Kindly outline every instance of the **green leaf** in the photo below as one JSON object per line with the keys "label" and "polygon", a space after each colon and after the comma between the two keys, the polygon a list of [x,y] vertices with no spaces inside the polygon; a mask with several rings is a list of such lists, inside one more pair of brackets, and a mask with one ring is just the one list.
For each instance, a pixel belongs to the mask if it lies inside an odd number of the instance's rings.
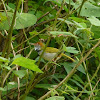
{"label": "green leaf", "polygon": [[79,38],[78,37],[74,35],[70,32],[64,32],[54,31],[50,31],[50,34],[55,35],[53,36],[60,35],[61,34],[70,36],[75,38]]}
{"label": "green leaf", "polygon": [[76,90],[70,86],[66,84],[65,85],[69,90],[78,91]]}
{"label": "green leaf", "polygon": [[73,21],[79,28],[84,28],[83,25],[80,24],[80,23]]}
{"label": "green leaf", "polygon": [[0,87],[0,91],[6,91],[4,88]]}
{"label": "green leaf", "polygon": [[57,18],[57,19],[66,23],[66,24],[70,24],[72,25],[75,24],[70,21],[66,20],[62,18]]}
{"label": "green leaf", "polygon": [[17,58],[22,57],[21,54],[16,54],[18,55],[14,56],[13,60],[15,60]]}
{"label": "green leaf", "polygon": [[[44,4],[49,1],[51,1],[57,4],[60,4],[61,6],[62,0],[45,0]],[[71,0],[70,3],[71,5],[75,5],[75,3]],[[65,3],[69,4],[69,0],[64,0]]]}
{"label": "green leaf", "polygon": [[37,72],[43,73],[38,67],[35,63],[35,60],[33,60],[23,57],[18,57],[20,58],[16,58],[12,63],[12,64],[16,64],[23,67],[30,69]]}
{"label": "green leaf", "polygon": [[84,85],[85,84],[81,78],[81,77],[76,74],[74,74],[73,77],[73,79],[78,81],[82,84]]}
{"label": "green leaf", "polygon": [[[16,19],[15,28],[16,29],[21,29],[34,25],[36,23],[37,19],[35,16],[35,15],[27,13],[21,13],[23,14],[19,14],[17,17],[19,18]],[[26,23],[27,23],[27,24],[26,25]]]}
{"label": "green leaf", "polygon": [[[64,66],[65,69],[65,66],[68,70],[70,66],[71,68],[75,67],[78,62],[77,61],[72,63],[68,62],[65,62],[60,64]],[[79,71],[83,73],[84,74],[86,74],[85,71],[84,67],[81,65],[76,69]],[[69,72],[71,70],[70,68]]]}
{"label": "green leaf", "polygon": [[11,70],[10,66],[9,66],[5,64],[1,64],[1,67],[3,67],[9,70]]}
{"label": "green leaf", "polygon": [[[21,29],[34,25],[36,23],[37,19],[35,15],[27,13],[20,13],[22,14],[17,13],[16,19],[15,22],[14,29]],[[7,18],[6,20],[3,20],[0,24],[0,30],[9,30],[10,27],[9,26]],[[7,12],[10,23],[11,25],[13,17],[13,13],[9,12]],[[4,16],[5,17],[6,17],[6,13],[2,12],[1,14],[0,12],[0,15]]]}
{"label": "green leaf", "polygon": [[47,99],[44,100],[64,100],[66,99],[62,96],[53,96]]}
{"label": "green leaf", "polygon": [[99,37],[100,39],[100,26],[94,26],[94,24],[91,28],[91,30],[94,34],[94,38],[98,39]]}
{"label": "green leaf", "polygon": [[96,18],[93,16],[89,18],[87,18],[90,22],[91,24],[96,26],[100,26],[100,20]]}
{"label": "green leaf", "polygon": [[[82,7],[80,15],[83,16],[89,17],[93,16],[96,17],[100,17],[100,7],[98,7],[87,1],[86,1]],[[76,3],[75,8],[79,7],[79,4],[77,4]],[[80,5],[81,3],[81,1],[83,0],[80,0]]]}
{"label": "green leaf", "polygon": [[98,46],[96,49],[95,47],[95,51],[94,49],[95,52],[94,56],[99,58],[100,61],[100,48]]}
{"label": "green leaf", "polygon": [[37,100],[32,97],[27,96],[25,99],[26,100]]}
{"label": "green leaf", "polygon": [[77,22],[87,22],[87,20],[81,18],[75,17],[69,17],[69,19],[71,19]]}
{"label": "green leaf", "polygon": [[[18,87],[18,83],[16,82],[10,82],[6,84],[8,85],[3,88],[7,91],[11,89],[16,88]],[[22,85],[21,84],[21,86],[22,86]]]}
{"label": "green leaf", "polygon": [[77,48],[72,47],[66,47],[63,43],[63,50],[70,53],[74,53],[78,54],[80,52],[75,49]]}
{"label": "green leaf", "polygon": [[3,62],[8,63],[10,61],[8,59],[1,57],[0,56],[0,61]]}
{"label": "green leaf", "polygon": [[83,86],[77,81],[72,79],[69,80],[71,81],[77,85],[77,86],[82,88],[83,90]]}
{"label": "green leaf", "polygon": [[86,42],[85,46],[88,47],[86,46],[90,39],[93,39],[91,38],[95,35],[94,34],[92,31],[91,32],[89,28],[77,28],[77,29],[74,33],[74,34],[79,36],[81,38],[77,38],[81,41],[80,42],[84,41],[85,44]]}
{"label": "green leaf", "polygon": [[73,68],[69,66],[68,67],[66,63],[59,63],[64,66],[65,70],[67,73],[68,75],[72,69]]}
{"label": "green leaf", "polygon": [[20,70],[16,71],[13,71],[14,74],[20,78],[23,78],[27,73],[27,71],[25,70]]}
{"label": "green leaf", "polygon": [[87,28],[87,25],[84,23],[80,23],[80,24],[83,28]]}
{"label": "green leaf", "polygon": [[54,84],[38,84],[34,87],[39,88],[48,89],[53,88],[57,85]]}

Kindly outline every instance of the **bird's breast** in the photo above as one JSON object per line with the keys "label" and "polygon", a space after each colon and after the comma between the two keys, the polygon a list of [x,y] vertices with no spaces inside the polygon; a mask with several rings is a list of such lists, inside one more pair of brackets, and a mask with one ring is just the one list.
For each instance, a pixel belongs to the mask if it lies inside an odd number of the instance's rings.
{"label": "bird's breast", "polygon": [[[45,52],[42,57],[46,60],[50,61],[51,60],[55,57],[57,53],[49,53]],[[38,53],[40,54],[38,55],[41,55],[42,51]]]}

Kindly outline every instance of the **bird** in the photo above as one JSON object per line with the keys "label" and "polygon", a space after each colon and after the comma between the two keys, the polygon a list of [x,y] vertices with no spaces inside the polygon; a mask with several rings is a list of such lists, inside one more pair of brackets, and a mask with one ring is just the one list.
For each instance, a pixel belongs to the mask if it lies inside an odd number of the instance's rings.
{"label": "bird", "polygon": [[[60,50],[56,48],[52,47],[46,47],[46,48],[42,57],[44,59],[48,61],[50,61],[56,56],[59,51],[60,53]],[[41,42],[36,42],[38,43],[33,43],[34,47],[34,50],[38,52],[39,55],[41,55],[43,51],[44,47],[45,49],[45,44]],[[59,55],[60,59],[63,55],[64,56],[74,62],[76,61],[72,58],[63,53],[62,53]]]}

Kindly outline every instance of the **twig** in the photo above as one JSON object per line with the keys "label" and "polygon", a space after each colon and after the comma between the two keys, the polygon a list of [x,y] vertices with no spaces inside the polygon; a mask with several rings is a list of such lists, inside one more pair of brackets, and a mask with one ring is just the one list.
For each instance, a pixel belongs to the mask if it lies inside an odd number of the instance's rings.
{"label": "twig", "polygon": [[17,3],[13,17],[10,29],[9,30],[8,35],[6,39],[4,47],[2,53],[2,57],[4,57],[7,50],[7,52],[6,58],[8,58],[10,51],[11,45],[11,41],[13,29],[16,17],[17,12],[20,6],[20,1],[22,0],[18,0]]}
{"label": "twig", "polygon": [[10,26],[10,20],[8,15],[7,12],[5,4],[3,0],[1,0],[4,7],[5,12],[7,17],[9,26]]}
{"label": "twig", "polygon": [[54,10],[57,6],[58,5],[55,5],[52,10],[47,12],[39,18],[38,17],[37,22],[44,17]]}
{"label": "twig", "polygon": [[2,84],[4,85],[4,84],[6,80],[9,76],[11,72],[15,69],[16,69],[16,66],[12,68],[7,74],[3,80]]}
{"label": "twig", "polygon": [[[90,78],[88,74],[87,68],[84,60],[83,63],[85,70],[87,76],[88,82],[90,86],[91,92],[92,90],[92,86],[90,80]],[[83,54],[85,50],[85,48],[83,48],[83,52],[82,53],[77,42],[76,40],[76,42],[77,46],[80,52],[82,58],[83,58]],[[86,60],[87,60],[87,59],[86,58]],[[93,93],[93,95],[94,95],[94,94]]]}
{"label": "twig", "polygon": [[[30,47],[28,46],[26,47],[21,49],[16,52],[16,54],[21,51],[26,49]],[[14,51],[14,48],[13,49]]]}
{"label": "twig", "polygon": [[82,7],[87,0],[83,0],[80,7],[78,15],[79,17]]}
{"label": "twig", "polygon": [[[20,94],[20,81],[19,77],[17,77],[18,85],[18,100],[19,100]],[[15,58],[16,55],[16,52],[13,50],[13,54]],[[18,66],[16,64],[16,69],[18,72]],[[6,30],[4,30],[6,34],[7,36],[8,34]],[[11,42],[11,48],[13,49],[13,46]]]}
{"label": "twig", "polygon": [[[95,85],[93,89],[93,91],[94,91],[100,80],[100,78]],[[89,97],[89,100],[90,100],[91,97],[93,92],[92,92]]]}

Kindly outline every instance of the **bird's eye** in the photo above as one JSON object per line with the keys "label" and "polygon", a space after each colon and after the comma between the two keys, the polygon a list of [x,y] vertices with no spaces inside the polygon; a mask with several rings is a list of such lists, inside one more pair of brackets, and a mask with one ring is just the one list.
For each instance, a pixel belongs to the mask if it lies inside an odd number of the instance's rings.
{"label": "bird's eye", "polygon": [[40,48],[38,47],[33,48],[35,49],[35,51],[39,52],[40,50]]}

